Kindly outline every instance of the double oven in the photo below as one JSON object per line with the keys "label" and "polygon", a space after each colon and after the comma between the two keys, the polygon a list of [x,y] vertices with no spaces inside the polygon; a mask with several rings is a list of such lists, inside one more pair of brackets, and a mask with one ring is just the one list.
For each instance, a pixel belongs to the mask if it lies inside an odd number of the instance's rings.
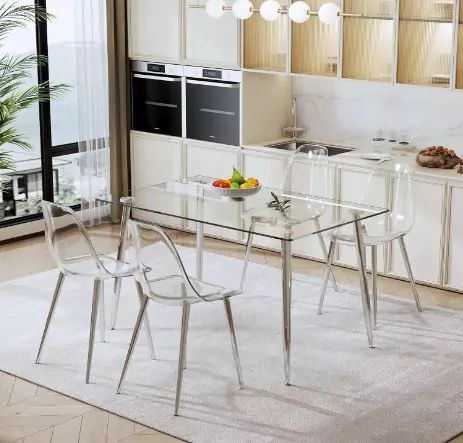
{"label": "double oven", "polygon": [[132,61],[132,129],[134,130],[238,146],[240,142],[240,94],[242,78],[241,71],[211,69],[205,68]]}

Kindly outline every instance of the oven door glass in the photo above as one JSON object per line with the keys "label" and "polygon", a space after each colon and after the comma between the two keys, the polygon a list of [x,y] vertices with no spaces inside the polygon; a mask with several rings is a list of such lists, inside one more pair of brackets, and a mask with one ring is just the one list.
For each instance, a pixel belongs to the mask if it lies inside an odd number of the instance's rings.
{"label": "oven door glass", "polygon": [[132,129],[140,131],[182,137],[182,97],[181,78],[177,77],[170,77],[156,76],[134,73],[132,77]]}
{"label": "oven door glass", "polygon": [[187,137],[193,139],[238,146],[240,142],[240,85],[235,83],[227,83],[187,79],[186,87],[187,115]]}

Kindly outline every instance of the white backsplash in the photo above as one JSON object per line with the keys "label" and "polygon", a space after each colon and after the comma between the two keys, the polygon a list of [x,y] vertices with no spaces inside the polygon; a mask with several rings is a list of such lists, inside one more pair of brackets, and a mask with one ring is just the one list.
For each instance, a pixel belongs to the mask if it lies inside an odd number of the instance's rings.
{"label": "white backsplash", "polygon": [[387,136],[392,129],[399,140],[406,138],[420,148],[436,144],[445,146],[455,150],[458,154],[463,155],[463,91],[450,91],[439,88],[399,85],[394,86],[372,82],[316,77],[294,77],[294,92],[298,102],[298,125],[306,127],[307,131],[304,137],[316,141],[359,147],[372,146],[371,140],[380,128]]}

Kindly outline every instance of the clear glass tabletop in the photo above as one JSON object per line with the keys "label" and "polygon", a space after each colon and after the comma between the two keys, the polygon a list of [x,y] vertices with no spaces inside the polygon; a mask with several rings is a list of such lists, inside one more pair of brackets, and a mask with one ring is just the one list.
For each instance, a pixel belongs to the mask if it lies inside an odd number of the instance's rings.
{"label": "clear glass tabletop", "polygon": [[[137,189],[137,198],[132,206],[134,211],[131,218],[148,221],[152,220],[154,215],[161,216],[162,221],[155,217],[153,219],[170,225],[179,223],[179,221],[194,222],[240,232],[249,232],[252,223],[254,234],[280,240],[292,241],[322,232],[332,230],[353,223],[357,220],[366,220],[389,213],[388,209],[363,205],[334,199],[262,187],[257,194],[240,199],[235,199],[221,196],[218,189],[211,187],[212,177],[196,176],[185,179]],[[130,203],[99,199],[99,202],[124,206]]]}

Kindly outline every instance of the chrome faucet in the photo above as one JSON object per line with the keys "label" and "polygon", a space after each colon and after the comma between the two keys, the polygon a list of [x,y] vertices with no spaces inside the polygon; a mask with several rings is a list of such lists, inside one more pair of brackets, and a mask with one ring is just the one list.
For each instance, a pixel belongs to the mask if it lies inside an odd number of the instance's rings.
{"label": "chrome faucet", "polygon": [[297,126],[297,101],[295,96],[293,96],[292,99],[292,126],[290,127],[284,128],[285,133],[292,133],[292,138],[294,139],[298,138],[300,134],[306,133],[306,129],[301,127],[301,128]]}

